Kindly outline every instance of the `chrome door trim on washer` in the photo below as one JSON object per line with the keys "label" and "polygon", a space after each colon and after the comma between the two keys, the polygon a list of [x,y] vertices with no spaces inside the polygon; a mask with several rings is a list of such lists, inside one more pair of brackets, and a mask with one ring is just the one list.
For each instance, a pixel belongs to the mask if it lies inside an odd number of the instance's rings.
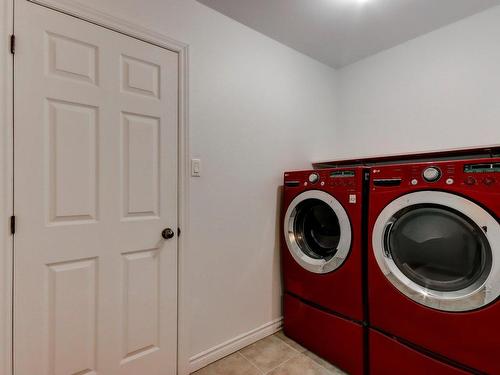
{"label": "chrome door trim on washer", "polygon": [[[310,272],[321,274],[332,272],[341,266],[347,257],[349,253],[351,245],[351,227],[348,215],[344,208],[337,199],[325,192],[317,190],[310,190],[300,194],[292,200],[284,216],[284,234],[287,246],[289,251],[297,263]],[[323,259],[315,259],[305,254],[298,244],[295,235],[294,226],[294,222],[297,211],[297,205],[309,199],[314,199],[319,200],[327,204],[337,216],[340,228],[340,237],[336,252],[331,259],[327,260]]]}
{"label": "chrome door trim on washer", "polygon": [[[404,195],[396,199],[386,206],[379,215],[373,228],[372,243],[374,254],[379,267],[390,282],[402,293],[417,303],[443,311],[470,311],[487,305],[498,298],[500,294],[500,225],[496,219],[480,206],[469,200],[451,193],[436,191],[420,191]],[[385,247],[384,239],[387,229],[392,223],[392,218],[401,210],[413,205],[432,204],[450,208],[461,213],[472,220],[479,228],[487,228],[484,234],[488,241],[491,249],[492,263],[490,271],[486,278],[481,279],[479,284],[475,283],[459,291],[438,291],[426,288],[409,279],[398,267]]]}

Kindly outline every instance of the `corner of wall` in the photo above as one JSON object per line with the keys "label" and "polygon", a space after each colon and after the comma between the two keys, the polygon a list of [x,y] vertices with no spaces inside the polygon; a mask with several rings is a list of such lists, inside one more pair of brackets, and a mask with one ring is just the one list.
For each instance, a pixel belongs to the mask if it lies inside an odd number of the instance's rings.
{"label": "corner of wall", "polygon": [[195,355],[190,358],[189,361],[188,373],[191,373],[210,364],[255,342],[275,333],[281,329],[282,325],[282,318],[277,319],[266,323],[261,326],[239,335],[235,337]]}

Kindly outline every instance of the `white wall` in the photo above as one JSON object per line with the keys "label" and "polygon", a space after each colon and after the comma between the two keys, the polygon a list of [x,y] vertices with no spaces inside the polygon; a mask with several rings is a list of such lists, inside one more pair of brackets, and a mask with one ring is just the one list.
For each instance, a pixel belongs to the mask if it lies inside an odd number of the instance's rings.
{"label": "white wall", "polygon": [[192,156],[202,158],[202,177],[191,179],[190,224],[188,262],[182,281],[187,282],[190,314],[189,356],[195,355],[280,317],[281,313],[281,299],[277,226],[278,187],[281,183],[283,170],[310,167],[310,161],[328,156],[333,135],[335,112],[334,70],[270,39],[192,0],[87,0],[80,3],[163,33],[190,46],[190,124]]}
{"label": "white wall", "polygon": [[373,155],[479,146],[500,143],[500,6],[483,12],[353,64],[338,71],[339,117],[337,122],[336,151],[331,157]]}

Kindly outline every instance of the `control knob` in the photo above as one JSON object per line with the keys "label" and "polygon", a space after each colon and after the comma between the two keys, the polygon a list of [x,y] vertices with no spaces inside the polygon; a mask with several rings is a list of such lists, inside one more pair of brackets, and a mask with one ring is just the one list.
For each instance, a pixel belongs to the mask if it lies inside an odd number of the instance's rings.
{"label": "control knob", "polygon": [[308,179],[310,183],[311,183],[315,184],[314,183],[318,182],[319,178],[318,174],[314,173],[311,174],[310,174]]}
{"label": "control knob", "polygon": [[438,180],[441,176],[441,171],[436,167],[427,167],[423,172],[423,178],[428,182],[434,182]]}

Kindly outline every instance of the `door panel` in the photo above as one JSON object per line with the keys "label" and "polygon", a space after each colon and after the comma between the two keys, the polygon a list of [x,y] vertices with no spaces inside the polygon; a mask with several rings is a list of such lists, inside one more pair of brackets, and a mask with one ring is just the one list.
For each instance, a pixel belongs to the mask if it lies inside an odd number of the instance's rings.
{"label": "door panel", "polygon": [[98,195],[97,186],[97,138],[98,108],[74,103],[65,102],[48,98],[46,106],[48,114],[47,125],[48,131],[47,147],[50,154],[47,167],[49,175],[48,199],[49,205],[49,223],[55,223],[65,222],[73,220],[97,220],[97,199]]}
{"label": "door panel", "polygon": [[159,213],[159,195],[160,189],[158,171],[160,160],[158,141],[159,143],[160,118],[149,117],[122,112],[122,127],[123,141],[122,148],[123,152],[122,159],[122,173],[124,177],[123,185],[124,193],[124,209],[125,217],[157,217]]}
{"label": "door panel", "polygon": [[91,369],[96,368],[96,327],[96,284],[97,280],[96,265],[96,258],[48,265],[49,281],[49,304],[48,308],[49,326],[49,365],[50,373],[57,374],[74,374],[84,369]]}
{"label": "door panel", "polygon": [[14,284],[14,361],[16,374],[174,374],[176,370],[177,310],[177,239],[163,240],[160,233],[165,227],[177,228],[177,184],[178,54],[23,0],[16,0],[15,113],[15,213],[18,219],[18,230],[15,237]]}

